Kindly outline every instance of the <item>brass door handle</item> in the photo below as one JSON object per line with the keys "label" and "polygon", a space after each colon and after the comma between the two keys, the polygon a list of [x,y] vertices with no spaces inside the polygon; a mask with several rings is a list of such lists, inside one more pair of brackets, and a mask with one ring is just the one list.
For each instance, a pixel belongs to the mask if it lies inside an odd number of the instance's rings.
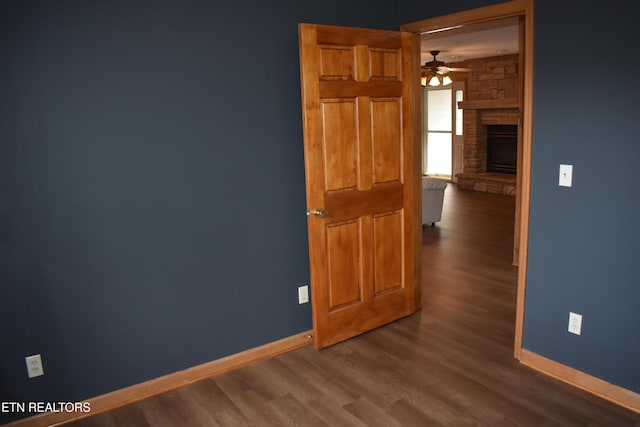
{"label": "brass door handle", "polygon": [[316,209],[309,211],[311,210],[306,210],[307,217],[310,217],[312,213],[315,217],[320,218],[325,218],[328,216],[328,212],[321,208],[316,208]]}

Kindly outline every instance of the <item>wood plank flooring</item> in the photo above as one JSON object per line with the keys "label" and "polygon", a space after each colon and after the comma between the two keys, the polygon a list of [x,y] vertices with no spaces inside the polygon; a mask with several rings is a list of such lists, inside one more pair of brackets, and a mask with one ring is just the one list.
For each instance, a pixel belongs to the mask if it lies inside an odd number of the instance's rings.
{"label": "wood plank flooring", "polygon": [[493,426],[640,426],[640,415],[593,396],[522,366],[513,357],[513,346],[517,269],[511,266],[514,206],[514,197],[460,190],[450,184],[445,193],[443,220],[434,227],[423,227],[423,309],[414,315],[319,352],[307,347],[231,372],[104,413],[68,424],[76,427],[155,426]]}

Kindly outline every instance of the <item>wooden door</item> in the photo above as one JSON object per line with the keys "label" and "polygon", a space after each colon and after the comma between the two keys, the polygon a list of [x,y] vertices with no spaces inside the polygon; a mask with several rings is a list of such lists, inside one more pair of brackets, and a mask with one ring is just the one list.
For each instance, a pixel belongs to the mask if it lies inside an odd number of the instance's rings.
{"label": "wooden door", "polygon": [[414,283],[419,276],[419,260],[415,243],[420,240],[419,217],[416,213],[420,195],[414,128],[415,99],[412,81],[416,80],[413,63],[414,36],[409,33],[302,24],[299,29],[305,161],[311,284],[315,348],[321,348],[349,338],[415,312],[419,301],[419,284]]}

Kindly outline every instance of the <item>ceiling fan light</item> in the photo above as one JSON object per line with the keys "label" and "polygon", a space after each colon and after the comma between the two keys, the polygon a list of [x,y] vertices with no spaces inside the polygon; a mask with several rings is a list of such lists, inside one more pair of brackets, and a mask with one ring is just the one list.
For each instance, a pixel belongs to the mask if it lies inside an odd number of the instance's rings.
{"label": "ceiling fan light", "polygon": [[427,85],[427,78],[426,76],[422,76],[421,79],[421,85],[422,87],[426,87]]}
{"label": "ceiling fan light", "polygon": [[441,83],[438,77],[436,76],[432,76],[429,80],[428,84],[430,85],[428,86],[434,87],[439,86]]}
{"label": "ceiling fan light", "polygon": [[452,83],[452,79],[448,76],[445,75],[443,78],[443,85],[448,85]]}

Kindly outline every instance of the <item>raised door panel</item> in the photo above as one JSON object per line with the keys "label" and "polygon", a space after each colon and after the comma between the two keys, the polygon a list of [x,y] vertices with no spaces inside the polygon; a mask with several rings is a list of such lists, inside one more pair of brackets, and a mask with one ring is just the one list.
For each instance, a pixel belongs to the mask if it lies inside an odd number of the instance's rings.
{"label": "raised door panel", "polygon": [[387,99],[374,99],[371,103],[371,118],[372,140],[373,162],[373,180],[374,184],[401,180],[401,106],[398,98],[389,98]]}
{"label": "raised door panel", "polygon": [[354,52],[352,46],[331,46],[320,46],[320,79],[325,80],[352,80],[354,73]]}
{"label": "raised door panel", "polygon": [[370,80],[391,80],[400,81],[401,77],[400,73],[401,69],[401,56],[398,49],[370,49]]}
{"label": "raised door panel", "polygon": [[373,220],[374,262],[374,292],[376,296],[403,287],[403,281],[402,271],[403,263],[403,245],[402,210],[388,214],[375,216]]}
{"label": "raised door panel", "polygon": [[360,233],[357,221],[351,221],[346,223],[336,224],[327,227],[326,232],[328,287],[329,311],[331,312],[362,301],[362,291],[360,277],[361,260],[360,247]]}
{"label": "raised door panel", "polygon": [[358,149],[356,106],[354,99],[330,99],[322,101],[322,148],[324,160],[325,192],[354,188],[357,183],[357,163]]}

